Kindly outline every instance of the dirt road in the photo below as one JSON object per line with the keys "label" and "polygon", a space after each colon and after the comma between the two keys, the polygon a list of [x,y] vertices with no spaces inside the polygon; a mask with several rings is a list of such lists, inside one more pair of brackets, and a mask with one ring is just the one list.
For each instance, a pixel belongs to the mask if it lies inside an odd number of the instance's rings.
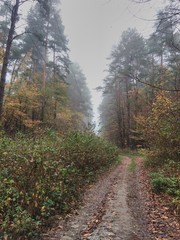
{"label": "dirt road", "polygon": [[[139,163],[134,167],[133,171],[130,171],[129,167],[132,163],[132,159],[125,157],[121,164],[120,164],[105,175],[94,185],[86,192],[82,206],[73,214],[65,220],[60,220],[58,226],[46,234],[43,235],[43,240],[117,240],[134,240],[169,239],[169,238],[155,238],[148,230],[147,217],[147,211],[145,210],[144,197],[142,191],[142,183],[139,179],[138,171]],[[175,238],[170,238],[171,239],[177,239]]]}

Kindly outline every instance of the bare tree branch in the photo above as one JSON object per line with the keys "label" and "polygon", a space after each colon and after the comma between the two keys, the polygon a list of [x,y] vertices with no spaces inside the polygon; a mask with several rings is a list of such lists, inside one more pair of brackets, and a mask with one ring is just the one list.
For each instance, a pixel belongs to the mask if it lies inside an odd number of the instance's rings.
{"label": "bare tree branch", "polygon": [[136,76],[130,74],[126,74],[126,76],[134,79],[141,83],[151,87],[162,91],[173,92],[179,92],[180,90],[180,89],[168,89],[154,85],[147,82],[142,81],[141,79]]}
{"label": "bare tree branch", "polygon": [[17,35],[13,37],[12,41],[17,38],[25,34],[32,33],[28,31],[24,31],[26,32],[22,32],[22,33]]}

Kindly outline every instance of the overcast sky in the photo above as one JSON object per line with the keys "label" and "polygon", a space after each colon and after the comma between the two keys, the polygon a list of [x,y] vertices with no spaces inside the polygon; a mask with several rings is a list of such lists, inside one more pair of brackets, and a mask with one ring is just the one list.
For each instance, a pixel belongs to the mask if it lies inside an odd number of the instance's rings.
{"label": "overcast sky", "polygon": [[87,79],[88,85],[91,91],[94,108],[95,119],[97,122],[97,108],[101,101],[100,93],[94,90],[98,86],[102,85],[102,81],[106,74],[104,71],[107,67],[107,58],[111,51],[113,45],[119,42],[122,32],[128,28],[128,27],[135,28],[146,38],[152,31],[153,21],[140,20],[139,18],[151,19],[155,18],[155,14],[159,8],[168,1],[160,0],[153,0],[146,4],[142,4],[133,3],[133,0],[61,0],[61,15],[63,23],[65,27],[65,33],[69,40],[70,56],[72,60],[79,63]]}

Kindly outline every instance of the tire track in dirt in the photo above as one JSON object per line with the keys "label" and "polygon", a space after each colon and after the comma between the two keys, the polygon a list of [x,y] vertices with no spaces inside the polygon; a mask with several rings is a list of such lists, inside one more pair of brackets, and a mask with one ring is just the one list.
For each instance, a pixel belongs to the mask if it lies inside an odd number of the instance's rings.
{"label": "tire track in dirt", "polygon": [[[139,224],[139,223],[132,212],[129,202],[131,186],[129,185],[130,181],[130,173],[128,170],[128,165],[132,162],[130,158],[125,157],[121,164],[120,164],[99,180],[86,194],[82,205],[78,211],[67,219],[59,222],[59,226],[55,229],[53,229],[42,237],[43,240],[113,240],[136,240],[151,239],[143,237],[146,235],[146,228],[144,224]],[[138,198],[133,201],[139,201]],[[135,178],[133,182],[137,182]]]}
{"label": "tire track in dirt", "polygon": [[[105,240],[112,240],[110,239],[119,240],[135,240],[144,239],[141,233],[142,226],[139,227],[136,220],[133,215],[131,210],[128,204],[129,192],[129,178],[130,172],[128,171],[128,167],[131,161],[129,158],[125,158],[123,164],[121,172],[120,172],[115,184],[113,187],[113,193],[108,200],[106,206],[106,212],[102,219],[102,221],[99,225],[95,230],[87,239],[92,240],[96,240],[100,239]],[[135,181],[137,179],[131,179]]]}

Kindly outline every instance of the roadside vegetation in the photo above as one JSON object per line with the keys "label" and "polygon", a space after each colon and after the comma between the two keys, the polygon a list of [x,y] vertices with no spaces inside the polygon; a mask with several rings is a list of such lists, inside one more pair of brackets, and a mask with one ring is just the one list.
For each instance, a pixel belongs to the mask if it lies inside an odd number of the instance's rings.
{"label": "roadside vegetation", "polygon": [[141,126],[144,130],[143,131],[144,136],[149,147],[146,151],[146,158],[145,165],[151,169],[151,174],[150,174],[153,190],[157,193],[164,193],[170,195],[171,199],[170,204],[179,215],[180,211],[180,151],[179,147],[180,145],[180,132],[178,120],[179,112],[179,100],[177,96],[176,100],[168,94],[162,94],[156,97],[153,103],[151,111],[148,117]]}
{"label": "roadside vegetation", "polygon": [[39,231],[48,224],[48,218],[56,214],[64,214],[70,212],[73,208],[78,206],[80,200],[85,186],[93,182],[99,174],[104,172],[110,166],[115,163],[118,159],[119,150],[115,147],[91,133],[84,133],[74,132],[62,138],[57,136],[54,132],[51,131],[36,138],[27,136],[22,134],[18,134],[13,138],[2,135],[0,139],[0,166],[1,170],[0,177],[0,224],[1,222],[0,235],[1,238],[16,239],[21,236],[31,239],[38,236]]}

